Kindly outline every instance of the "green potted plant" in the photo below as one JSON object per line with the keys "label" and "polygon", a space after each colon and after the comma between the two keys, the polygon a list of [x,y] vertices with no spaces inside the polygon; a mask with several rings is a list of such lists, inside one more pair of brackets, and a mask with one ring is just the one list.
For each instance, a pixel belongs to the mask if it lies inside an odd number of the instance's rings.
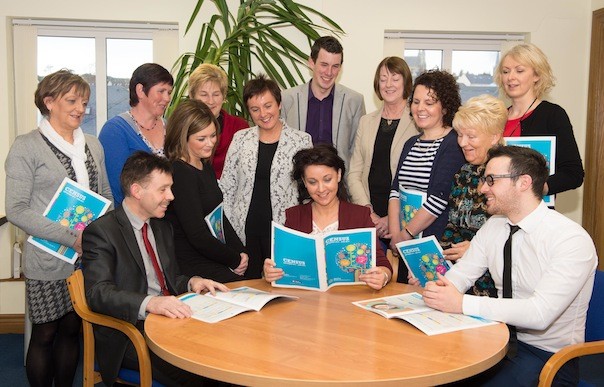
{"label": "green potted plant", "polygon": [[[246,81],[256,76],[252,69],[252,61],[256,60],[268,76],[278,82],[283,89],[305,82],[302,71],[307,65],[309,50],[301,49],[294,44],[281,33],[284,29],[292,27],[306,38],[310,46],[317,38],[326,33],[337,35],[344,33],[340,26],[322,13],[292,0],[240,0],[236,15],[230,11],[226,0],[209,0],[215,5],[217,12],[210,17],[209,21],[203,23],[197,43],[195,51],[181,54],[174,67],[176,73],[172,101],[167,110],[168,117],[188,90],[188,75],[201,63],[212,63],[224,69],[228,79],[228,90],[225,109],[231,113],[245,117],[247,113],[243,102],[242,93]],[[189,33],[193,24],[199,16],[204,0],[198,0],[185,31]],[[320,17],[327,26],[321,26],[311,21],[311,16]]]}

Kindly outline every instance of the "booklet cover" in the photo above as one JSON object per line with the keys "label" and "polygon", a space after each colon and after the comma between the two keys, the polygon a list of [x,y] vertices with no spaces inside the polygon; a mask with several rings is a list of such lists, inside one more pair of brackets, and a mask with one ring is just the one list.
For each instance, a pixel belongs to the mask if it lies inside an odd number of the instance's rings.
{"label": "booklet cover", "polygon": [[375,267],[376,258],[375,233],[375,228],[364,228],[334,231],[319,235],[311,235],[288,228],[273,222],[272,227],[272,256],[275,266],[284,270],[284,277],[272,283],[275,287],[289,287],[324,291],[334,285],[343,285],[364,284],[358,280],[358,276],[368,269]]}
{"label": "booklet cover", "polygon": [[[48,205],[43,215],[49,219],[71,229],[81,231],[89,224],[104,214],[109,207],[111,202],[102,196],[92,191],[85,188],[69,178],[65,178],[59,187],[54,196]],[[37,237],[29,236],[28,242],[60,259],[72,264],[77,260],[78,254],[71,247],[63,246],[56,242],[50,241]]]}
{"label": "booklet cover", "polygon": [[[504,137],[506,145],[511,145],[516,146],[527,147],[537,151],[545,157],[549,170],[549,174],[552,175],[555,173],[556,147],[556,136],[527,136],[525,137]],[[555,204],[555,195],[548,195],[543,197],[544,202],[552,208]]]}
{"label": "booklet cover", "polygon": [[[427,197],[426,193],[419,191],[410,189],[406,189],[400,185],[399,189],[400,215],[401,229],[403,230],[411,220],[417,211],[421,208]],[[422,232],[415,237],[419,239],[422,235]]]}
{"label": "booklet cover", "polygon": [[425,305],[422,297],[419,293],[413,292],[386,297],[353,302],[353,304],[364,309],[378,314],[387,318],[397,318],[408,322],[423,332],[428,335],[433,335],[451,332],[461,330],[497,324],[498,322],[493,321],[474,316],[470,316],[461,314],[447,313],[435,310]]}
{"label": "booklet cover", "polygon": [[210,293],[201,294],[189,293],[179,297],[179,299],[190,306],[193,311],[192,317],[198,320],[209,323],[215,323],[235,316],[241,313],[252,310],[258,311],[270,301],[277,298],[296,299],[299,297],[284,295],[274,294],[248,287],[240,287],[227,292],[223,292],[217,291],[215,297]]}
{"label": "booklet cover", "polygon": [[434,236],[432,235],[428,237],[399,242],[396,246],[405,264],[414,277],[420,281],[420,285],[424,287],[426,283],[437,279],[437,273],[444,275],[451,265],[444,257],[442,248]]}
{"label": "booklet cover", "polygon": [[226,243],[224,232],[223,223],[223,203],[221,202],[214,210],[207,215],[204,219],[210,230],[210,231],[214,237],[222,242],[222,243]]}

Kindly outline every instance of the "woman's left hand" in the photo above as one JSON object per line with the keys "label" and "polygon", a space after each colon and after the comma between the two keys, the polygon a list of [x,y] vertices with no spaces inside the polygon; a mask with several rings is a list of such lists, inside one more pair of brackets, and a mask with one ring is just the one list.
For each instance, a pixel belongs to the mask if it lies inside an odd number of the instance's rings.
{"label": "woman's left hand", "polygon": [[377,234],[379,238],[387,238],[389,235],[388,220],[388,216],[380,217],[376,215],[376,216],[375,220],[372,216],[372,219],[374,222],[376,228]]}
{"label": "woman's left hand", "polygon": [[359,276],[359,280],[364,282],[370,287],[374,289],[379,290],[383,288],[387,283],[390,277],[387,272],[387,270],[379,267],[375,267],[370,269],[364,273]]}

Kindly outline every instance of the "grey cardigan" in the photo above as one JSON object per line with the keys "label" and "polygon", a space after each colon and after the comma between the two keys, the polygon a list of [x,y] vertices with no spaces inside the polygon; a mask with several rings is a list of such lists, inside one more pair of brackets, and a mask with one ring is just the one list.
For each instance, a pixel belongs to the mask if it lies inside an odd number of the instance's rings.
{"label": "grey cardigan", "polygon": [[[24,135],[18,136],[11,147],[5,163],[6,179],[6,216],[11,223],[25,231],[27,235],[31,235],[58,242],[66,246],[72,246],[77,238],[77,233],[46,218],[42,215],[64,178],[68,176],[64,167],[47,144],[37,129]],[[26,242],[23,253],[23,271],[26,278],[40,280],[58,280],[67,278],[73,271],[73,265],[59,259]],[[103,148],[95,136],[86,135],[86,142],[97,167],[99,193],[109,200],[113,200],[105,168]]]}

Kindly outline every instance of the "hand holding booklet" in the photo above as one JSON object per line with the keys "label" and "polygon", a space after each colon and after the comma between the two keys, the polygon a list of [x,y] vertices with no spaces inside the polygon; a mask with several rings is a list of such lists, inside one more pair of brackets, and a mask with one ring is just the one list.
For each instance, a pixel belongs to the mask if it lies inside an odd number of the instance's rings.
{"label": "hand holding booklet", "polygon": [[419,293],[413,292],[386,297],[353,302],[353,304],[367,310],[378,314],[387,318],[396,318],[404,320],[410,323],[423,332],[428,335],[434,335],[472,328],[480,327],[497,324],[496,322],[477,317],[460,314],[448,313],[435,310],[429,307],[424,303],[423,298]]}
{"label": "hand holding booklet", "polygon": [[433,235],[428,237],[410,240],[397,243],[396,246],[402,259],[412,275],[419,280],[421,286],[424,287],[427,282],[437,280],[437,273],[444,275],[449,269],[451,265],[444,257],[442,248]]}
{"label": "hand holding booklet", "polygon": [[241,313],[252,310],[258,311],[270,301],[277,298],[296,299],[299,297],[285,295],[273,294],[248,287],[240,287],[227,292],[223,292],[217,291],[215,296],[209,293],[202,294],[188,293],[178,298],[193,309],[193,313],[192,317],[203,322],[212,323],[218,322],[235,316]]}
{"label": "hand holding booklet", "polygon": [[330,232],[320,235],[311,235],[285,227],[273,222],[272,241],[272,258],[276,267],[284,270],[284,276],[279,280],[272,282],[272,286],[297,288],[324,291],[332,286],[344,285],[365,284],[358,280],[358,276],[367,270],[374,267],[376,263],[375,228],[364,228],[344,230]]}

